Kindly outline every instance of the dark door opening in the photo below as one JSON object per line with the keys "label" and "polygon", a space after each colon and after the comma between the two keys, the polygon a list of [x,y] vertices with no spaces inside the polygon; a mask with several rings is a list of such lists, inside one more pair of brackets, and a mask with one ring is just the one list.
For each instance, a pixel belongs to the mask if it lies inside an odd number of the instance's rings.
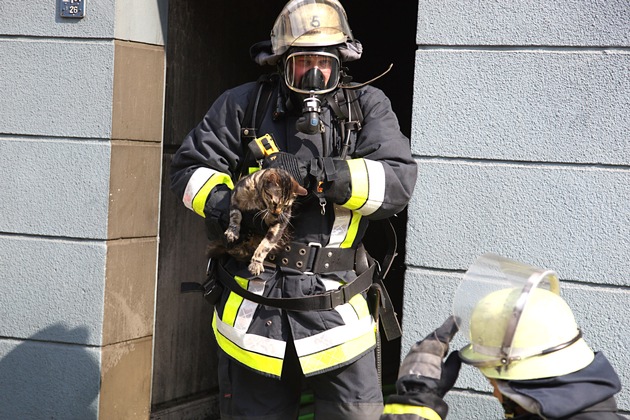
{"label": "dark door opening", "polygon": [[[268,38],[271,27],[286,0],[265,0],[247,0],[194,2],[183,0],[169,0],[167,62],[162,193],[154,355],[152,405],[153,416],[163,419],[180,418],[184,412],[204,418],[216,418],[215,398],[217,391],[215,346],[211,329],[212,308],[198,294],[182,295],[179,291],[181,281],[203,281],[206,261],[204,253],[206,241],[203,220],[186,209],[169,190],[169,162],[186,134],[198,123],[212,103],[226,89],[255,79],[261,74],[272,69],[260,67],[249,59],[249,47],[254,43]],[[417,2],[397,2],[386,4],[373,0],[344,3],[353,33],[364,45],[363,59],[349,66],[355,81],[366,81],[381,73],[393,62],[392,71],[373,83],[389,96],[404,134],[410,136],[417,13]],[[404,211],[394,221],[398,237],[398,256],[386,281],[395,306],[401,316],[407,215]],[[399,362],[400,340],[383,344],[383,383],[394,383]],[[380,234],[372,231],[366,239],[366,245],[372,254],[378,254]]]}

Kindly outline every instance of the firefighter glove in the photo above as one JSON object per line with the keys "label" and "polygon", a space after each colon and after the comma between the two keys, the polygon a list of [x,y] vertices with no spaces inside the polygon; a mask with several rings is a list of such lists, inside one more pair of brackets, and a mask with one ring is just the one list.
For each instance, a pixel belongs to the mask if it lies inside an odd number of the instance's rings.
{"label": "firefighter glove", "polygon": [[449,317],[441,326],[422,340],[414,344],[401,364],[396,385],[397,394],[389,398],[389,403],[398,402],[429,407],[434,410],[444,419],[448,412],[448,406],[443,399],[444,395],[454,386],[460,370],[461,362],[458,351],[454,352],[444,361],[451,340],[458,330],[455,317]]}
{"label": "firefighter glove", "polygon": [[427,377],[440,380],[443,360],[448,352],[449,346],[451,340],[458,330],[455,317],[451,316],[437,329],[422,340],[414,344],[403,361],[399,370],[399,378],[403,376],[412,375]]}
{"label": "firefighter glove", "polygon": [[348,201],[350,197],[350,173],[347,161],[339,158],[325,157],[318,157],[312,159],[309,166],[309,172],[314,181],[312,188],[317,194],[321,195],[337,204],[342,204]]}
{"label": "firefighter glove", "polygon": [[208,197],[205,204],[204,209],[206,233],[207,237],[210,241],[221,240],[227,245],[227,242],[224,233],[228,226],[229,222],[229,213],[231,190],[225,185],[217,185]]}
{"label": "firefighter glove", "polygon": [[262,166],[263,169],[272,168],[280,168],[286,170],[299,184],[308,189],[311,183],[308,166],[309,162],[305,161],[302,161],[292,154],[284,152],[276,152],[263,159]]}

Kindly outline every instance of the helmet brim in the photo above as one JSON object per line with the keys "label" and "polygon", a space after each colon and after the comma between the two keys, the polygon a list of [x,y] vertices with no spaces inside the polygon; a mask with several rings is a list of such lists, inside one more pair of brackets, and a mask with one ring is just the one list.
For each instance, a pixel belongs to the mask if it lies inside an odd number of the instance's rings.
{"label": "helmet brim", "polygon": [[[503,365],[492,367],[478,367],[482,374],[489,378],[508,380],[521,380],[540,379],[565,375],[582,369],[589,365],[594,360],[594,353],[585,341],[581,338],[573,344],[561,350],[547,354],[534,356]],[[479,364],[490,363],[497,360],[497,357],[480,353],[474,350],[473,345],[469,344],[459,351],[463,361],[473,364]]]}

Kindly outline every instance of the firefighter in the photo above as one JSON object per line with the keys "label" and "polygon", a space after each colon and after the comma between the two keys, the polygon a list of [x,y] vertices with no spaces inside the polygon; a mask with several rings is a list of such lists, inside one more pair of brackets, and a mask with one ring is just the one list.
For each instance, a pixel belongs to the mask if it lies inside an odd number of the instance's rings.
{"label": "firefighter", "polygon": [[[207,293],[216,296],[212,326],[219,348],[218,365],[221,419],[290,419],[298,416],[300,396],[305,385],[314,391],[316,419],[378,419],[384,407],[375,354],[379,325],[368,297],[376,267],[360,243],[371,221],[388,218],[406,208],[418,175],[408,139],[402,134],[388,98],[382,91],[367,84],[351,83],[343,64],[361,57],[362,45],[352,35],[344,9],[337,0],[289,0],[275,21],[270,40],[253,45],[250,53],[257,64],[275,66],[277,72],[261,82],[251,82],[228,90],[216,100],[200,123],[185,138],[171,165],[171,187],[188,208],[204,218],[208,239],[222,238],[227,225],[231,190],[238,177],[258,168],[283,167],[310,192],[296,201],[291,222],[292,238],[287,247],[270,253],[265,262],[265,270],[255,277],[247,271],[247,264],[225,257],[212,266],[219,282]],[[256,217],[243,218],[250,230],[264,229]]]}
{"label": "firefighter", "polygon": [[[493,394],[503,406],[505,418],[526,419],[618,420],[625,418],[618,414],[614,395],[621,390],[620,379],[602,352],[594,353],[583,338],[569,306],[558,294],[558,287],[545,288],[526,283],[527,287],[508,287],[488,292],[473,307],[470,319],[453,316],[448,318],[441,327],[413,346],[401,364],[397,386],[397,394],[390,397],[381,420],[445,419],[449,409],[442,397],[454,386],[462,362],[477,367],[493,386]],[[458,330],[459,325],[466,326],[464,319],[468,320],[470,343],[459,351],[454,351],[443,361],[448,352],[449,343]],[[478,283],[476,291],[485,287]],[[465,294],[470,295],[473,289],[468,289]]]}

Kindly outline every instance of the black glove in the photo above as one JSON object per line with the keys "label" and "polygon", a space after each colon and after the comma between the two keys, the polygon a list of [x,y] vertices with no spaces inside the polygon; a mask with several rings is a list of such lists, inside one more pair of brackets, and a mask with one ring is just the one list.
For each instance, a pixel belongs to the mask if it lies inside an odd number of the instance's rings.
{"label": "black glove", "polygon": [[350,197],[350,173],[347,161],[339,158],[325,157],[319,157],[311,160],[309,167],[309,173],[316,183],[312,187],[314,191],[337,204],[344,204]]}
{"label": "black glove", "polygon": [[222,184],[215,187],[211,192],[207,199],[204,207],[205,223],[207,237],[211,241],[222,240],[225,246],[227,243],[224,233],[228,226],[229,222],[229,212],[231,191],[227,186]]}
{"label": "black glove", "polygon": [[268,156],[262,161],[262,169],[273,168],[280,168],[286,170],[299,184],[308,189],[311,187],[311,179],[308,168],[310,162],[302,161],[292,154],[284,152],[277,152]]}
{"label": "black glove", "polygon": [[458,330],[455,317],[451,316],[438,328],[421,341],[413,345],[401,365],[396,386],[398,395],[391,396],[387,403],[402,403],[429,407],[435,411],[444,419],[448,412],[448,405],[444,402],[443,397],[453,386],[457,379],[461,365],[461,361],[458,352],[453,352],[444,363],[443,359],[448,352],[449,345],[451,340]]}
{"label": "black glove", "polygon": [[[208,198],[204,207],[206,232],[207,236],[210,241],[221,240],[224,246],[228,245],[225,233],[229,224],[230,200],[232,192],[226,185],[218,185],[211,193]],[[239,240],[245,239],[249,233],[253,233],[265,236],[269,226],[263,221],[261,215],[256,211],[242,212],[242,216]]]}

